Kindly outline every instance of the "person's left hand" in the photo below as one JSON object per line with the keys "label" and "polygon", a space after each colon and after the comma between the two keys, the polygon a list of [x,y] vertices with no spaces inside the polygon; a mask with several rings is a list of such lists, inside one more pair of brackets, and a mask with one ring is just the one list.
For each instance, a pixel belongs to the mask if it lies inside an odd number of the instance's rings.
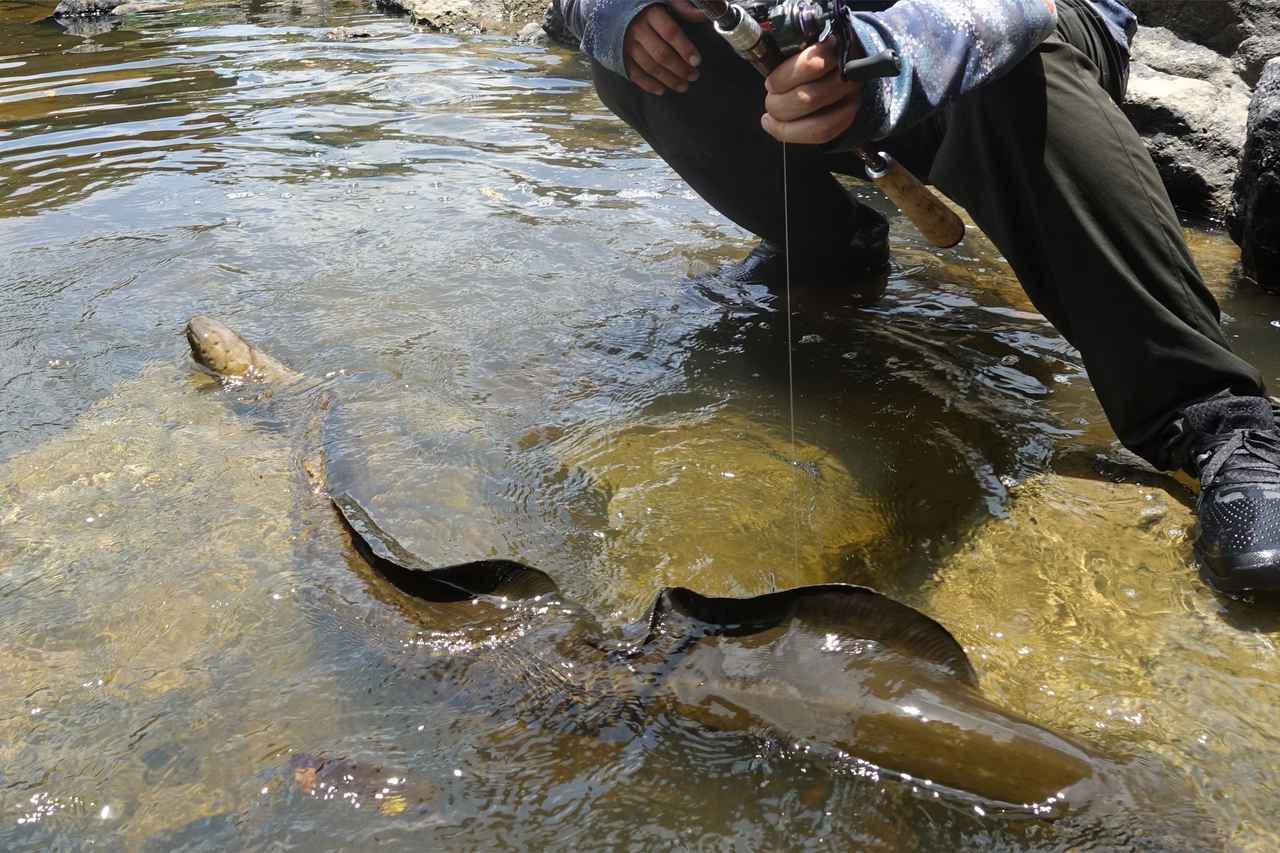
{"label": "person's left hand", "polygon": [[779,141],[813,144],[821,144],[836,138],[852,124],[860,104],[862,83],[843,80],[840,75],[839,60],[832,39],[809,46],[781,63],[766,79],[765,113],[761,120],[763,129]]}

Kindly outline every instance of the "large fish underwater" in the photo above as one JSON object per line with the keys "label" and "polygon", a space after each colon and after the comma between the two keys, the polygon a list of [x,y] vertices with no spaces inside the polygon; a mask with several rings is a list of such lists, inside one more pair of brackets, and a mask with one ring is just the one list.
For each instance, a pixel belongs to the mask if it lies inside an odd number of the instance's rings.
{"label": "large fish underwater", "polygon": [[[582,706],[605,694],[639,696],[648,708],[676,714],[715,731],[749,733],[765,727],[789,739],[820,745],[888,776],[977,807],[980,812],[1040,818],[1060,817],[1124,792],[1116,761],[1002,708],[984,697],[966,652],[945,628],[923,613],[865,587],[839,584],[799,587],[746,598],[709,597],[679,586],[660,590],[646,618],[618,630],[606,630],[582,608],[567,600],[549,574],[514,561],[492,559],[434,567],[405,550],[351,494],[335,493],[329,498],[357,553],[377,575],[423,603],[425,617],[445,632],[484,623],[511,625],[513,610],[531,627],[522,642],[553,644],[559,659],[554,706],[570,696]],[[261,383],[265,394],[291,386],[328,397],[329,391],[308,391],[303,376],[252,345],[220,321],[196,316],[185,329],[194,359],[211,373],[240,382]],[[318,490],[326,489],[322,459],[304,458],[306,470]]]}

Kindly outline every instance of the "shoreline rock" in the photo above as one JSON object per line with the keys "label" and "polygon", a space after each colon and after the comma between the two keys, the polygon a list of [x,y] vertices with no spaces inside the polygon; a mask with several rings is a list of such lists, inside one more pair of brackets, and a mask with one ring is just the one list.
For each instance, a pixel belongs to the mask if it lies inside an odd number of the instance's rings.
{"label": "shoreline rock", "polygon": [[471,35],[494,31],[504,32],[514,35],[529,23],[541,23],[545,14],[544,0],[373,0],[379,8],[406,13],[416,25],[435,32],[463,35]]}
{"label": "shoreline rock", "polygon": [[1280,0],[1125,0],[1144,25],[1167,28],[1182,38],[1212,50],[1229,60],[1235,72],[1250,86],[1255,85],[1261,77],[1263,67],[1269,59],[1280,55]]}
{"label": "shoreline rock", "polygon": [[53,11],[53,18],[60,20],[112,16],[117,17],[144,12],[163,11],[173,8],[173,3],[162,0],[61,0]]}
{"label": "shoreline rock", "polygon": [[1235,183],[1235,198],[1228,224],[1232,238],[1242,249],[1242,261],[1245,272],[1265,288],[1280,289],[1280,57],[1267,62],[1249,108],[1246,138]]}
{"label": "shoreline rock", "polygon": [[1236,73],[1230,61],[1210,49],[1181,40],[1169,29],[1141,26],[1133,44],[1129,86],[1123,109],[1144,139],[1175,205],[1188,212],[1221,220],[1232,205],[1232,191],[1244,137],[1250,89]]}

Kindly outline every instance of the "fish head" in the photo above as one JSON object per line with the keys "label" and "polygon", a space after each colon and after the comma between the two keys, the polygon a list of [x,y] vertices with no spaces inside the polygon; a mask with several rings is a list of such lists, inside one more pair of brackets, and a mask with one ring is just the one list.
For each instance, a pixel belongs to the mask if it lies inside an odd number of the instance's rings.
{"label": "fish head", "polygon": [[206,316],[196,316],[189,320],[185,332],[194,359],[204,367],[217,374],[230,377],[240,377],[248,375],[255,369],[255,349],[237,333],[222,322]]}

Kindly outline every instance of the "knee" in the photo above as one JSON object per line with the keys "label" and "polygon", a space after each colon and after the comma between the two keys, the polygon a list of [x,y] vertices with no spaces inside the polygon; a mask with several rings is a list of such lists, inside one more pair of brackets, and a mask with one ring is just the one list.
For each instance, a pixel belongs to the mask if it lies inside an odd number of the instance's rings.
{"label": "knee", "polygon": [[592,59],[591,64],[593,85],[602,103],[612,112],[633,127],[637,126],[640,114],[640,99],[645,94],[629,80],[619,75]]}

